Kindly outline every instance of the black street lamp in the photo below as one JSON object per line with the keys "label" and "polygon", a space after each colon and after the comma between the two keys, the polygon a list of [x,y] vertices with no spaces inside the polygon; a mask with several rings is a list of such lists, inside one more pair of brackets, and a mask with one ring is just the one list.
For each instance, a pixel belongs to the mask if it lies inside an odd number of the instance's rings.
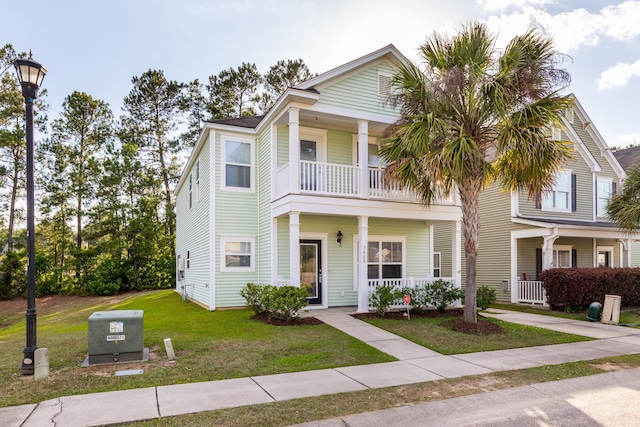
{"label": "black street lamp", "polygon": [[37,348],[36,331],[35,282],[35,231],[34,208],[35,204],[34,187],[34,144],[33,105],[44,77],[47,72],[46,68],[33,60],[30,52],[29,59],[17,59],[14,64],[22,89],[22,93],[25,99],[26,109],[26,180],[27,202],[27,249],[28,257],[27,280],[26,340],[26,345],[22,362],[21,371],[23,375],[34,375],[34,353]]}

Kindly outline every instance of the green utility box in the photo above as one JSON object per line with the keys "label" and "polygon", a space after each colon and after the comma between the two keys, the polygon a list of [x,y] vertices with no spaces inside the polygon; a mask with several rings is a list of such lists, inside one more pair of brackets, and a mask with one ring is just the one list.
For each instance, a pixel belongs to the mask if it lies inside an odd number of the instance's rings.
{"label": "green utility box", "polygon": [[96,312],[89,317],[88,324],[88,364],[144,360],[143,325],[143,310],[115,310]]}

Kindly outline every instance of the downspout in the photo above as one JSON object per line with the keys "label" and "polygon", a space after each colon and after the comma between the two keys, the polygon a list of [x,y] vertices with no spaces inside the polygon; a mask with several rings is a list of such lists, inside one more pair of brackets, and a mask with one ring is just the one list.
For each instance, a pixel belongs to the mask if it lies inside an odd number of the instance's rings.
{"label": "downspout", "polygon": [[543,238],[544,242],[543,247],[543,260],[544,262],[543,267],[543,271],[551,267],[552,262],[549,261],[549,249],[552,251],[553,246],[550,248],[548,248],[550,241],[552,245],[559,236],[558,227],[553,227],[552,235]]}

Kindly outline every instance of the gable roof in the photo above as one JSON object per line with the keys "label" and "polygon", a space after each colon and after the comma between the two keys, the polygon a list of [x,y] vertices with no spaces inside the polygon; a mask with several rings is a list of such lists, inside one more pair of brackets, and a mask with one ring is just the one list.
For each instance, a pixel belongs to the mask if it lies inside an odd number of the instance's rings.
{"label": "gable roof", "polygon": [[640,165],[640,146],[636,146],[615,152],[613,153],[617,160],[624,170],[628,172],[629,170],[634,168]]}
{"label": "gable roof", "polygon": [[263,114],[258,116],[251,116],[235,118],[230,118],[213,120],[207,121],[207,123],[216,124],[221,124],[225,125],[241,127],[246,128],[255,128],[265,116]]}
{"label": "gable roof", "polygon": [[582,122],[585,126],[585,131],[589,134],[600,150],[600,155],[609,163],[620,179],[626,178],[626,174],[625,171],[618,161],[593,123],[580,103],[573,93],[572,96],[574,104],[574,111],[579,115]]}
{"label": "gable roof", "polygon": [[294,88],[306,90],[316,87],[336,78],[340,78],[359,68],[382,58],[386,58],[395,65],[405,65],[411,62],[392,44],[389,45],[340,66],[336,67],[313,78],[305,81],[295,86]]}

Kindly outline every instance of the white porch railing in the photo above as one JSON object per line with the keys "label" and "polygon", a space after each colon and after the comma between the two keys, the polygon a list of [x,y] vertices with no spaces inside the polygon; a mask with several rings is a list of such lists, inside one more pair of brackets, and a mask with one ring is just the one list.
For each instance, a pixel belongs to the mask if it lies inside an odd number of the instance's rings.
{"label": "white porch railing", "polygon": [[[400,290],[404,288],[414,288],[424,286],[425,284],[433,282],[440,279],[451,282],[456,282],[453,278],[442,277],[434,278],[414,278],[412,277],[408,278],[380,279],[368,279],[368,302],[371,296],[377,287],[382,286],[390,286],[395,290]],[[400,300],[391,305],[391,308],[402,308],[406,305]],[[369,306],[370,309],[374,307]]]}
{"label": "white porch railing", "polygon": [[541,281],[535,281],[521,280],[517,282],[517,303],[524,303],[548,305],[547,303],[546,292],[542,286],[543,282]]}
{"label": "white porch railing", "polygon": [[359,194],[358,167],[351,166],[310,161],[300,161],[300,184],[302,192],[312,192],[317,194],[354,196]]}

